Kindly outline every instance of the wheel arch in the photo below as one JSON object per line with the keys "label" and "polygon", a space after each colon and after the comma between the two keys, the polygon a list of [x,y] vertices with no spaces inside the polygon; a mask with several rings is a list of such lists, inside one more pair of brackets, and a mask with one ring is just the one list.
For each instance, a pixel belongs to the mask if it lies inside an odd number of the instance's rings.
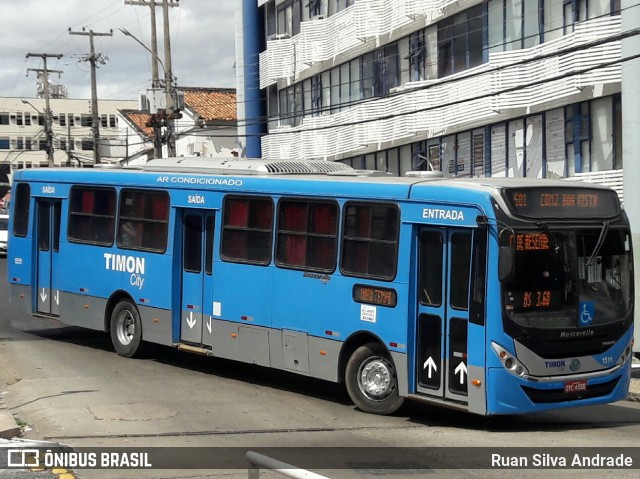
{"label": "wheel arch", "polygon": [[344,383],[347,363],[354,352],[360,347],[368,343],[376,343],[382,346],[385,350],[391,359],[391,355],[388,349],[382,340],[376,335],[367,331],[358,331],[349,336],[345,341],[340,351],[338,366],[338,383]]}
{"label": "wheel arch", "polygon": [[118,290],[113,293],[108,300],[105,308],[104,323],[104,331],[109,332],[110,328],[111,318],[113,311],[117,304],[124,300],[128,300],[135,306],[137,305],[129,293],[123,290]]}

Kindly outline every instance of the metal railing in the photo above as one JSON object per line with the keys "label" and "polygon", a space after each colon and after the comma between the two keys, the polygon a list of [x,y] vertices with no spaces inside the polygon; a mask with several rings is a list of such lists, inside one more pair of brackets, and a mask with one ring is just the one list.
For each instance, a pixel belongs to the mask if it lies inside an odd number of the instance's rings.
{"label": "metal railing", "polygon": [[298,479],[330,479],[327,477],[305,470],[253,451],[249,451],[244,455],[248,459],[252,466],[249,470],[248,479],[259,479],[260,473],[260,469],[267,469],[289,478]]}

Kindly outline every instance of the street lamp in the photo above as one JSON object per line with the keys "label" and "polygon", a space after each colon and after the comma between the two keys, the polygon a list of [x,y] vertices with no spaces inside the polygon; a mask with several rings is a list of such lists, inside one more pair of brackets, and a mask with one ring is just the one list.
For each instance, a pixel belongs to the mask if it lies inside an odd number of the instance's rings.
{"label": "street lamp", "polygon": [[27,100],[23,99],[20,101],[24,104],[27,104],[32,107],[35,111],[44,116],[44,124],[46,143],[46,149],[48,164],[49,168],[54,166],[54,159],[53,138],[51,121],[52,119],[52,113],[49,107],[45,107],[45,111],[44,114],[30,102]]}
{"label": "street lamp", "polygon": [[[164,64],[158,55],[150,49],[141,41],[125,28],[122,27],[118,29],[125,35],[132,38],[153,56],[156,61],[157,59],[166,75],[166,70]],[[154,78],[153,81],[158,82],[158,78]]]}

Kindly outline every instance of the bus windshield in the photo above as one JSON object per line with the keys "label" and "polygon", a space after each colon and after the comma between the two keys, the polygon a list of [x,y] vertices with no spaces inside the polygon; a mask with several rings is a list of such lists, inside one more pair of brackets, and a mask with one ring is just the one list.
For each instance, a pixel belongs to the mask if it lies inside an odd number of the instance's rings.
{"label": "bus windshield", "polygon": [[542,329],[577,328],[607,324],[623,320],[628,314],[632,305],[630,241],[628,231],[609,228],[605,222],[601,229],[552,231],[547,225],[539,224],[538,229],[515,231],[514,275],[508,283],[503,284],[503,302],[508,317],[521,327]]}

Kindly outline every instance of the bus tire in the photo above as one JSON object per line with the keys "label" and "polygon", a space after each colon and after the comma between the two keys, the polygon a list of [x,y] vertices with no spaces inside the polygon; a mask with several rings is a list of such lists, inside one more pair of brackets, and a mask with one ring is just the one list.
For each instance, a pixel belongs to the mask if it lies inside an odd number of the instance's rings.
{"label": "bus tire", "polygon": [[136,306],[128,300],[122,300],[116,305],[111,314],[110,329],[111,340],[118,355],[125,357],[132,357],[139,353],[142,339],[142,325],[139,312]]}
{"label": "bus tire", "polygon": [[397,378],[395,367],[385,348],[377,343],[368,343],[356,349],[349,359],[346,367],[345,376],[346,387],[350,397],[356,406],[364,412],[383,415],[390,414],[396,411],[404,402],[404,398],[399,396]]}

